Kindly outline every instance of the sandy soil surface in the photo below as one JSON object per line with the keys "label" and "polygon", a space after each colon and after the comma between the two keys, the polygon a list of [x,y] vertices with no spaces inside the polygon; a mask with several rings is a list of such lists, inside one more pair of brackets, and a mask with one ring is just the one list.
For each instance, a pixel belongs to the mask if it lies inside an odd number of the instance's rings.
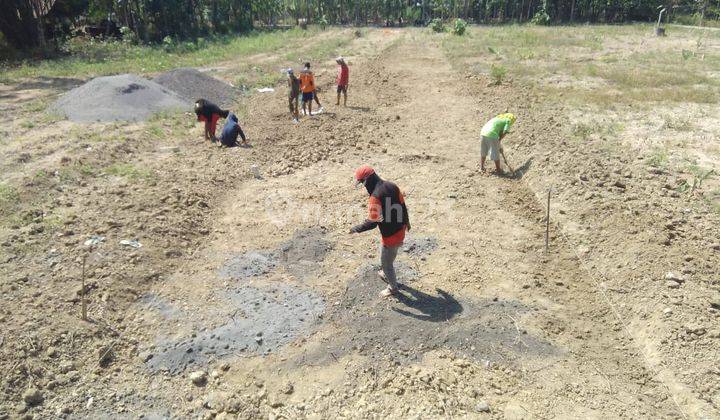
{"label": "sandy soil surface", "polygon": [[[412,31],[374,30],[347,47],[352,75],[348,108],[335,107],[331,76],[320,79],[325,112],[291,125],[284,90],[248,97],[243,125],[253,147],[221,150],[201,141],[201,127],[160,121],[161,136],[150,136],[144,124],[85,126],[81,130],[101,130],[113,140],[97,141],[66,121],[43,126],[33,135],[14,120],[1,128],[21,139],[2,142],[4,179],[25,187],[5,210],[16,217],[0,229],[2,273],[0,418],[18,417],[387,418],[715,418],[720,416],[718,346],[720,226],[717,214],[673,190],[678,177],[649,166],[628,150],[610,150],[566,139],[560,113],[569,111],[522,85],[489,86],[484,76],[456,72],[432,39]],[[397,262],[403,295],[395,301],[379,298],[377,232],[348,235],[349,226],[364,219],[367,194],[351,186],[352,169],[367,162],[384,178],[396,182],[406,195],[413,227]],[[517,175],[503,178],[479,173],[479,130],[484,120],[507,109],[518,113],[517,127],[505,146]],[[81,262],[85,259],[90,322],[79,321]],[[549,254],[544,252],[546,193],[553,187]],[[143,171],[100,170],[123,161]],[[105,239],[91,247],[84,245],[94,234]],[[332,59],[317,65],[333,75]],[[137,238],[140,249],[119,243]]]}

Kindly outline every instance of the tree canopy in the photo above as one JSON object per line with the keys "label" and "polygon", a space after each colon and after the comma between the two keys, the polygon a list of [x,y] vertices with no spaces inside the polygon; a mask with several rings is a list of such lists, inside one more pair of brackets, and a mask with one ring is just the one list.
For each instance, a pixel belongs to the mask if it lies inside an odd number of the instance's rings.
{"label": "tree canopy", "polygon": [[88,25],[95,28],[95,34],[121,34],[119,28],[124,28],[123,33],[143,42],[159,42],[171,37],[179,39],[250,30],[255,26],[305,22],[324,24],[391,25],[426,24],[433,19],[461,18],[478,23],[502,23],[506,22],[565,23],[571,22],[616,23],[631,21],[655,21],[660,8],[664,7],[672,14],[695,15],[701,18],[717,19],[720,12],[720,0],[1,0],[0,29],[7,43],[18,49],[32,49],[45,46],[49,40],[56,40],[72,34],[72,30]]}

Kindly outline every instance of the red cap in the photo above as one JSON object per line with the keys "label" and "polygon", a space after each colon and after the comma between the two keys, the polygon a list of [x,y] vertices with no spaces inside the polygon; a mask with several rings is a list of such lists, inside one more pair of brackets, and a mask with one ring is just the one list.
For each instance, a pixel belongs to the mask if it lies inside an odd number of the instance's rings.
{"label": "red cap", "polygon": [[354,177],[356,182],[362,182],[367,178],[373,174],[375,173],[374,169],[371,167],[367,165],[363,165],[355,170]]}

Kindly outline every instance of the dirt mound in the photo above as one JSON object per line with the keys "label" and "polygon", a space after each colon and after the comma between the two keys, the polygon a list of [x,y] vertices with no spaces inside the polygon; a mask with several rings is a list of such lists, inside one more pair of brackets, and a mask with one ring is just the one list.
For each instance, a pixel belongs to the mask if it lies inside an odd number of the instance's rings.
{"label": "dirt mound", "polygon": [[188,101],[193,102],[199,98],[203,98],[222,106],[229,106],[235,101],[239,92],[235,88],[228,84],[205,74],[193,68],[178,68],[162,74],[154,78],[153,81],[176,93]]}
{"label": "dirt mound", "polygon": [[166,110],[189,109],[190,103],[156,83],[131,74],[123,74],[114,76],[98,77],[66,93],[51,107],[51,111],[65,116],[72,121],[83,122],[105,122],[122,120],[127,121],[140,121],[146,119],[156,112]]}

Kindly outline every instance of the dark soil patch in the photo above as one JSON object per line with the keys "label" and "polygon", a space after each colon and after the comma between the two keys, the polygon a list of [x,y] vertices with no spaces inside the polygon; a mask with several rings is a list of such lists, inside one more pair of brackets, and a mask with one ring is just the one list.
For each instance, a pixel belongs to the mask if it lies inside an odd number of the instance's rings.
{"label": "dark soil patch", "polygon": [[437,239],[431,236],[425,237],[413,237],[406,238],[402,250],[409,255],[419,257],[428,255],[437,249],[438,245]]}
{"label": "dark soil patch", "polygon": [[302,279],[314,274],[319,267],[318,263],[324,260],[328,252],[332,249],[332,245],[325,238],[326,231],[321,228],[315,228],[297,231],[291,239],[281,245],[277,250],[261,251],[254,250],[232,258],[218,270],[218,274],[222,277],[239,280],[267,274],[279,267],[283,267],[291,274],[297,278]]}
{"label": "dark soil patch", "polygon": [[401,285],[401,296],[396,300],[380,299],[377,293],[385,286],[376,274],[376,267],[366,266],[349,282],[346,294],[340,305],[334,309],[329,319],[343,325],[342,330],[350,332],[339,334],[329,346],[332,351],[321,354],[304,356],[311,359],[317,357],[321,362],[332,361],[325,356],[332,352],[334,356],[353,351],[380,357],[390,356],[400,362],[418,361],[427,351],[438,349],[448,349],[460,355],[482,361],[498,361],[511,362],[521,357],[532,356],[547,356],[559,353],[552,345],[517,328],[515,322],[531,309],[516,301],[488,300],[465,300],[439,289],[429,292],[420,290],[407,284]]}
{"label": "dark soil patch", "polygon": [[222,277],[239,280],[262,275],[269,273],[277,267],[277,260],[275,254],[271,252],[257,251],[250,251],[246,253],[232,258],[227,262],[218,270],[218,274]]}
{"label": "dark soil patch", "polygon": [[152,356],[146,363],[150,370],[177,373],[190,367],[206,365],[210,360],[233,355],[250,355],[269,354],[302,335],[309,332],[317,322],[325,307],[323,299],[312,291],[293,285],[281,283],[272,283],[260,286],[239,285],[235,291],[230,292],[227,319],[226,323],[215,328],[202,331],[180,340],[170,339],[161,340],[151,352]]}

